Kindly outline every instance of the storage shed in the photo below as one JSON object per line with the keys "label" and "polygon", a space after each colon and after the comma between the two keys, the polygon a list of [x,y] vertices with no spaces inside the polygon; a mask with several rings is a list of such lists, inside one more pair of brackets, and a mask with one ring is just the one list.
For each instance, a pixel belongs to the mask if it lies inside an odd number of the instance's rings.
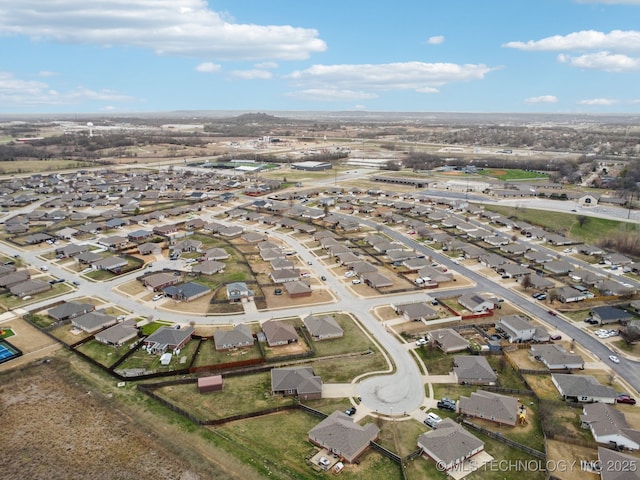
{"label": "storage shed", "polygon": [[213,376],[202,377],[198,378],[197,384],[199,393],[204,393],[216,391],[222,391],[223,385],[223,379],[221,375],[211,375]]}

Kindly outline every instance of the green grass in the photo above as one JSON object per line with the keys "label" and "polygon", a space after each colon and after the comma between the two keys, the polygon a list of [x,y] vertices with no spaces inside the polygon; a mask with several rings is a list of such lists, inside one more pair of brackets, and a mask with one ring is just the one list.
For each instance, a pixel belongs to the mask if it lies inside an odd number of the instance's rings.
{"label": "green grass", "polygon": [[518,169],[483,169],[478,172],[481,175],[493,177],[505,181],[514,180],[537,179],[547,179],[549,175]]}
{"label": "green grass", "polygon": [[[216,432],[225,439],[224,445],[236,457],[270,477],[285,480],[299,480],[326,479],[330,477],[326,472],[320,471],[307,463],[306,458],[317,452],[317,448],[307,441],[308,433],[320,420],[303,412],[291,411],[232,423],[216,428]],[[401,479],[399,465],[369,449],[360,459],[360,465],[348,465],[339,476],[344,479],[353,480],[365,478],[374,480],[381,479]]]}
{"label": "green grass", "polygon": [[333,317],[343,330],[344,336],[340,338],[318,341],[314,341],[312,345],[316,353],[315,357],[320,357],[355,352],[361,352],[370,349],[378,351],[364,334],[359,326],[351,316],[346,314],[335,314]]}
{"label": "green grass", "polygon": [[578,219],[579,215],[526,208],[486,205],[487,209],[501,214],[507,217],[524,221],[544,228],[551,231],[562,233],[577,241],[592,243],[621,231],[638,231],[638,226],[628,222],[591,217],[587,217],[581,227]]}
{"label": "green grass", "polygon": [[435,347],[426,346],[422,346],[415,349],[425,364],[430,375],[445,375],[450,373],[453,368],[454,358],[452,355],[448,355],[444,353],[439,349]]}
{"label": "green grass", "polygon": [[78,347],[78,350],[104,366],[109,367],[115,363],[129,351],[129,346],[137,340],[135,339],[119,347],[108,346],[97,341],[93,340],[87,342]]}
{"label": "green grass", "polygon": [[4,328],[0,327],[0,338],[3,339],[9,338],[15,335],[14,331],[10,328]]}
{"label": "green grass", "polygon": [[183,385],[176,385],[165,387],[155,390],[155,393],[204,420],[225,418],[231,416],[255,412],[279,406],[293,404],[294,397],[287,397],[275,396],[271,394],[271,380],[270,373],[257,374],[229,377],[224,377],[223,391],[200,394],[197,388],[196,382]]}

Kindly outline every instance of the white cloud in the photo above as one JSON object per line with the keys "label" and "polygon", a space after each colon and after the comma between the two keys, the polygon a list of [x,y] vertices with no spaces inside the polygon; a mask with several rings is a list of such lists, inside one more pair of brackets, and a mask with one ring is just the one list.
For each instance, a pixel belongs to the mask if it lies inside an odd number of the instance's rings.
{"label": "white cloud", "polygon": [[304,70],[293,71],[288,77],[295,85],[310,88],[341,90],[361,90],[365,91],[374,90],[411,90],[432,93],[436,91],[436,87],[455,82],[481,80],[494,69],[483,64],[467,64],[406,62],[408,63],[375,64],[314,65]]}
{"label": "white cloud", "polygon": [[578,56],[572,56],[564,54],[558,55],[558,61],[565,63],[577,68],[594,69],[612,72],[623,72],[640,70],[640,58],[635,58],[622,54],[612,54],[604,51]]}
{"label": "white cloud", "polygon": [[269,79],[273,76],[272,72],[264,70],[252,69],[254,70],[237,70],[232,72],[233,76],[238,78],[247,80],[258,79]]}
{"label": "white cloud", "polygon": [[254,65],[255,68],[260,69],[274,69],[278,68],[278,64],[275,62],[261,62],[263,63],[258,63]]}
{"label": "white cloud", "polygon": [[429,44],[434,45],[443,43],[445,41],[445,37],[441,35],[437,35],[439,36],[433,36],[427,39],[426,43]]}
{"label": "white cloud", "polygon": [[365,100],[379,98],[376,94],[359,91],[330,89],[331,88],[323,89],[317,88],[319,89],[309,89],[291,92],[287,94],[287,96],[306,100],[325,101]]}
{"label": "white cloud", "polygon": [[544,95],[542,96],[532,97],[525,99],[525,103],[535,104],[540,103],[557,103],[559,99],[555,96],[551,95]]}
{"label": "white cloud", "polygon": [[41,41],[48,40],[71,44],[94,44],[104,46],[129,46],[151,49],[158,54],[240,60],[278,59],[287,60],[307,59],[312,53],[326,50],[326,43],[319,38],[316,30],[285,25],[277,26],[234,23],[228,16],[210,9],[206,0],[52,0],[0,0],[0,34],[11,35],[21,35]]}
{"label": "white cloud", "polygon": [[48,71],[40,71],[39,73],[38,71],[38,76],[43,77],[52,77],[58,75],[56,72]]}
{"label": "white cloud", "polygon": [[212,73],[220,71],[221,67],[219,64],[215,64],[211,62],[203,62],[196,66],[195,70],[199,72],[208,73]]}
{"label": "white cloud", "polygon": [[509,42],[502,45],[505,47],[531,51],[573,51],[598,50],[621,51],[640,51],[640,31],[630,31],[612,30],[611,32],[605,33],[593,30],[586,30],[563,35],[556,35],[538,40],[530,40],[526,42],[518,41]]}
{"label": "white cloud", "polygon": [[601,98],[597,98],[593,99],[587,99],[579,101],[578,104],[582,105],[597,106],[608,106],[613,105],[618,103],[618,101],[613,99]]}
{"label": "white cloud", "polygon": [[436,88],[430,87],[420,87],[422,88],[417,88],[416,91],[420,93],[438,93],[441,91]]}
{"label": "white cloud", "polygon": [[111,90],[94,90],[81,86],[65,92],[60,92],[43,82],[39,81],[29,81],[18,79],[10,72],[0,72],[0,104],[4,107],[14,107],[20,109],[27,107],[53,105],[76,105],[88,102],[96,101],[119,102],[131,102],[135,100],[131,97]]}

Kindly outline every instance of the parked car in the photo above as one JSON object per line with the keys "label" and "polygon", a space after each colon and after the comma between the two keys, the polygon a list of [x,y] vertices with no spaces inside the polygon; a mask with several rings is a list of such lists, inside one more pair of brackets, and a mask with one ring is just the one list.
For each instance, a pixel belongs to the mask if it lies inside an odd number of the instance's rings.
{"label": "parked car", "polygon": [[352,282],[352,284],[357,285],[355,284],[360,284],[361,282],[361,280],[359,279],[353,279]]}
{"label": "parked car", "polygon": [[326,281],[326,276],[322,275],[321,278],[322,281]]}
{"label": "parked car", "polygon": [[351,416],[355,414],[357,410],[355,406],[354,408],[353,406],[351,407],[345,411],[345,414],[349,416]]}
{"label": "parked car", "polygon": [[547,295],[544,293],[540,293],[536,298],[537,300],[542,301],[547,299]]}
{"label": "parked car", "polygon": [[283,294],[283,290],[278,288],[274,290],[274,294],[278,296]]}
{"label": "parked car", "polygon": [[550,338],[552,340],[561,340],[562,336],[557,334],[555,335],[551,335]]}
{"label": "parked car", "polygon": [[634,405],[636,404],[636,399],[625,393],[621,393],[620,395],[619,393],[616,399],[616,403],[618,403]]}
{"label": "parked car", "polygon": [[443,420],[436,414],[434,413],[429,412],[427,416],[428,417],[424,420],[424,424],[432,428],[436,428],[437,424]]}
{"label": "parked car", "polygon": [[42,265],[40,268],[41,271],[48,271],[48,267],[46,265]]}
{"label": "parked car", "polygon": [[80,284],[80,282],[76,280],[72,281],[72,284],[76,286],[79,286]]}
{"label": "parked car", "polygon": [[437,408],[452,411],[456,411],[456,403],[454,400],[446,398],[442,398],[441,400],[437,402]]}
{"label": "parked car", "polygon": [[156,294],[152,299],[152,301],[156,301],[161,299],[165,296],[161,294]]}
{"label": "parked car", "polygon": [[550,310],[548,311],[549,315],[556,316],[557,316],[557,312],[553,311],[554,310]]}
{"label": "parked car", "polygon": [[416,346],[422,346],[427,345],[427,341],[423,338],[421,338],[416,341]]}

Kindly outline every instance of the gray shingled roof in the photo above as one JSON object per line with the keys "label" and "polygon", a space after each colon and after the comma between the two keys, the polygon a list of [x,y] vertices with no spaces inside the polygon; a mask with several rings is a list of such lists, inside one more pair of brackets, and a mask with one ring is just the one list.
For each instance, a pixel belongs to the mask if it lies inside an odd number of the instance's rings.
{"label": "gray shingled roof", "polygon": [[283,392],[294,391],[298,395],[322,393],[322,382],[321,377],[315,375],[311,367],[293,367],[291,368],[275,368],[271,370],[272,392]]}
{"label": "gray shingled roof", "polygon": [[419,447],[423,448],[425,452],[437,462],[443,462],[447,465],[454,463],[459,459],[468,457],[477,450],[484,448],[484,443],[450,418],[446,418],[439,422],[436,429],[430,431],[423,434],[418,437],[417,443]]}
{"label": "gray shingled roof", "polygon": [[326,447],[332,449],[339,454],[345,457],[348,461],[352,461],[369,443],[377,438],[380,430],[375,424],[371,423],[361,426],[353,422],[350,417],[339,411],[334,411],[333,413],[309,431],[309,438],[313,441]]}

